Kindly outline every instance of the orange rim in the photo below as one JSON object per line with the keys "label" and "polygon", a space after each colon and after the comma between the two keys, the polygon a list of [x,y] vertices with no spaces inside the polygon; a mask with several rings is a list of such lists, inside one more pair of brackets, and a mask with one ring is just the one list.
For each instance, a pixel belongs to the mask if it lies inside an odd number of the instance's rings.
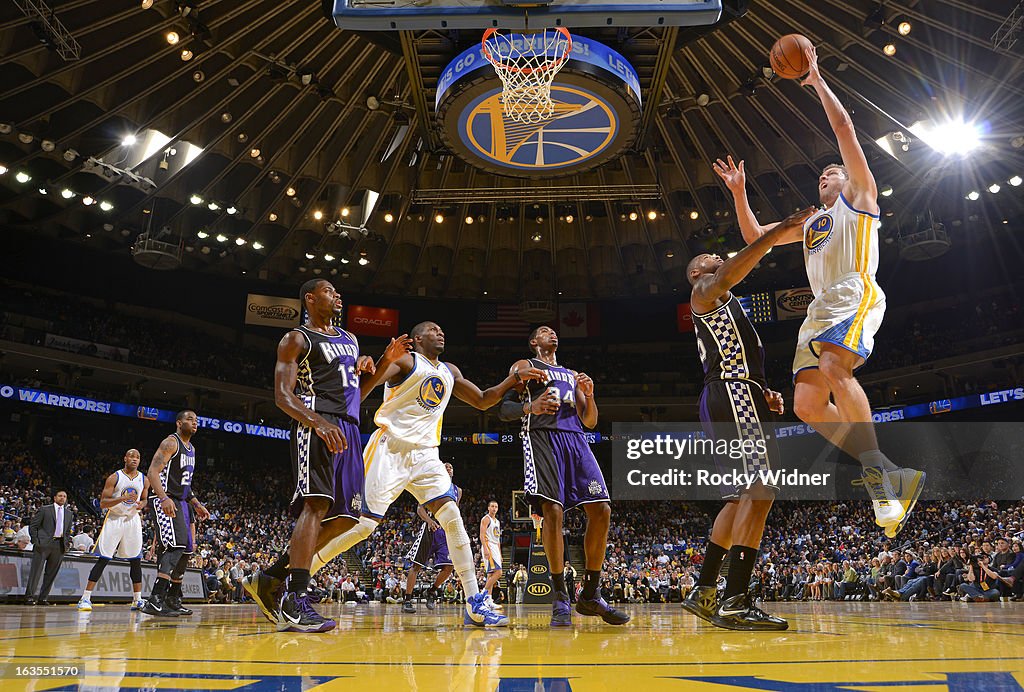
{"label": "orange rim", "polygon": [[504,64],[495,59],[487,47],[487,40],[494,35],[499,35],[497,29],[492,27],[485,30],[481,42],[482,51],[486,59],[498,70],[526,74],[531,74],[535,72],[544,72],[561,66],[568,58],[571,52],[573,43],[571,35],[566,27],[557,27],[553,29],[565,37],[567,44],[563,55],[544,65],[537,67],[529,67],[521,68]]}

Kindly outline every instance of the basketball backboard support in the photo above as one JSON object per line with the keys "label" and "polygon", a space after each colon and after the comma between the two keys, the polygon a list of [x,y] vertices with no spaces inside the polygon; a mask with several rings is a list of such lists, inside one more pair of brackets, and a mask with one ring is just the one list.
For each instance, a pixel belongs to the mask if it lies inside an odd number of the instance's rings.
{"label": "basketball backboard support", "polygon": [[511,515],[513,523],[526,524],[532,523],[531,516],[533,510],[524,490],[512,490],[512,510]]}
{"label": "basketball backboard support", "polygon": [[603,0],[554,0],[517,3],[506,0],[323,0],[333,5],[332,18],[341,29],[374,31],[426,30],[499,28],[510,29],[604,27],[700,26],[713,24],[719,20],[722,10],[722,0],[621,0],[614,2]]}

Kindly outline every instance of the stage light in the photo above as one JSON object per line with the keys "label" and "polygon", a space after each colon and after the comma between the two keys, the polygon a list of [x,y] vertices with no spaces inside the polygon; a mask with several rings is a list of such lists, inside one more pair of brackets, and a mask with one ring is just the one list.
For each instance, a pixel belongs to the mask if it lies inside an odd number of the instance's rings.
{"label": "stage light", "polygon": [[264,248],[263,244],[258,241],[254,241],[251,246],[251,247],[256,250],[260,250]]}
{"label": "stage light", "polygon": [[343,257],[339,260],[342,264],[346,264],[350,263],[350,260],[347,258]]}
{"label": "stage light", "polygon": [[227,241],[227,236],[221,233],[216,236],[216,240],[221,243],[223,243]]}
{"label": "stage light", "polygon": [[335,257],[329,253],[324,254],[324,260],[330,262],[334,261]]}
{"label": "stage light", "polygon": [[233,206],[228,206],[225,211],[230,215],[233,215],[237,213],[237,208]]}
{"label": "stage light", "polygon": [[323,212],[319,210],[315,210],[313,213],[313,218],[318,221],[322,220],[323,216]]}
{"label": "stage light", "polygon": [[1021,176],[1017,175],[1009,179],[1008,182],[1011,186],[1017,187],[1021,185],[1023,180]]}
{"label": "stage light", "polygon": [[26,183],[30,181],[31,177],[29,174],[22,171],[20,171],[16,174],[15,179],[20,183]]}
{"label": "stage light", "polygon": [[250,157],[255,159],[260,157],[261,153],[261,149],[253,147],[250,151]]}
{"label": "stage light", "polygon": [[180,37],[177,32],[173,31],[166,32],[165,38],[168,44],[173,45],[178,43]]}
{"label": "stage light", "polygon": [[657,211],[653,210],[650,210],[647,215],[647,218],[652,221],[657,219],[658,215]]}
{"label": "stage light", "polygon": [[141,6],[143,10],[146,10],[151,9],[154,3],[154,0],[142,0],[141,2]]}
{"label": "stage light", "polygon": [[74,192],[69,189],[66,188],[61,191],[61,196],[65,199],[70,199],[74,197]]}
{"label": "stage light", "polygon": [[568,214],[565,218],[566,223],[572,224],[574,220],[574,216],[572,214]]}
{"label": "stage light", "polygon": [[236,238],[235,243],[238,246],[244,246],[247,242],[244,238],[240,237]]}
{"label": "stage light", "polygon": [[292,187],[288,187],[285,192],[286,196],[290,197],[294,197],[296,193],[296,190]]}
{"label": "stage light", "polygon": [[690,215],[691,220],[697,220],[699,217],[699,212],[696,210],[694,210],[690,212],[689,217]]}
{"label": "stage light", "polygon": [[967,199],[971,200],[972,201],[977,201],[980,197],[980,193],[977,191],[972,191],[967,195]]}
{"label": "stage light", "polygon": [[474,219],[471,215],[467,215],[465,218],[465,224],[470,225],[474,223]]}
{"label": "stage light", "polygon": [[886,56],[893,57],[896,53],[896,48],[895,44],[889,43],[883,47],[883,52]]}
{"label": "stage light", "polygon": [[891,186],[887,186],[881,190],[880,193],[883,197],[888,197],[892,195],[894,191],[892,187]]}
{"label": "stage light", "polygon": [[911,23],[908,21],[901,21],[898,26],[898,33],[903,36],[909,35],[911,33],[912,27]]}
{"label": "stage light", "polygon": [[51,140],[43,139],[40,144],[41,148],[44,152],[52,152],[55,148],[55,143]]}
{"label": "stage light", "polygon": [[99,206],[102,211],[107,212],[111,211],[113,209],[113,205],[107,201],[101,201]]}
{"label": "stage light", "polygon": [[215,202],[211,200],[207,206],[209,210],[214,211],[216,211],[220,209],[219,205]]}
{"label": "stage light", "polygon": [[129,134],[124,137],[121,142],[123,146],[132,146],[136,144],[137,140],[136,135]]}
{"label": "stage light", "polygon": [[348,217],[350,214],[350,209],[347,207],[343,207],[340,212],[342,217]]}
{"label": "stage light", "polygon": [[394,219],[394,217],[392,213],[388,212],[384,214],[384,219],[386,223],[392,223]]}
{"label": "stage light", "polygon": [[95,203],[95,199],[90,196],[85,196],[82,200],[83,205],[88,206],[90,206]]}
{"label": "stage light", "polygon": [[307,259],[311,260],[315,258],[315,256],[314,254],[310,252],[306,252],[305,255],[306,259]]}
{"label": "stage light", "polygon": [[183,62],[189,62],[193,57],[193,52],[188,49],[183,49],[180,54],[180,57]]}
{"label": "stage light", "polygon": [[636,211],[631,211],[629,214],[629,218],[632,222],[637,220],[639,215]]}
{"label": "stage light", "polygon": [[369,264],[369,260],[365,257],[361,257],[358,261],[358,262],[361,266],[365,266]]}
{"label": "stage light", "polygon": [[277,214],[273,212],[270,212],[268,216],[269,221],[274,222],[276,222],[278,218]]}
{"label": "stage light", "polygon": [[434,219],[437,224],[443,223],[444,219],[444,218],[443,214],[439,213],[437,213]]}
{"label": "stage light", "polygon": [[924,121],[916,123],[909,128],[912,133],[942,155],[957,154],[963,156],[980,146],[980,128],[972,123],[966,123],[961,119],[949,121],[938,125]]}
{"label": "stage light", "polygon": [[197,237],[201,239],[205,239],[208,238],[209,234],[205,231],[200,229],[197,233]]}
{"label": "stage light", "polygon": [[994,194],[998,193],[1001,189],[1000,185],[995,183],[994,183],[988,187],[988,191],[993,194]]}

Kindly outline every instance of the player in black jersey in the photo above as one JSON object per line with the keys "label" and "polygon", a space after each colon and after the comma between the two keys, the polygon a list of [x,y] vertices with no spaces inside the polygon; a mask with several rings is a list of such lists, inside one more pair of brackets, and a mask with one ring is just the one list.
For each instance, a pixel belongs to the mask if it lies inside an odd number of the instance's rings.
{"label": "player in black jersey", "polygon": [[[769,470],[778,453],[774,438],[766,438],[761,424],[771,421],[773,412],[783,414],[783,397],[767,387],[764,371],[764,350],[756,331],[730,289],[744,279],[783,234],[799,226],[814,212],[813,208],[792,215],[727,261],[708,253],[693,258],[686,270],[692,287],[691,304],[699,354],[705,370],[705,384],[700,400],[700,417],[707,434],[715,440],[738,439],[765,443],[743,458],[743,474]],[[755,607],[748,595],[748,587],[765,525],[776,491],[758,481],[749,487],[722,487],[722,496],[727,502],[715,519],[698,582],[683,601],[683,607],[699,617],[726,629],[755,631],[788,629],[788,623]],[[731,559],[722,603],[717,602],[716,580],[726,555]],[[715,458],[721,472],[731,471],[737,462],[721,455]]]}
{"label": "player in black jersey", "polygon": [[152,509],[157,531],[156,538],[159,546],[158,575],[150,596],[141,611],[151,615],[170,617],[189,615],[193,612],[181,605],[181,585],[189,559],[194,550],[192,511],[199,522],[209,518],[209,512],[192,492],[191,485],[195,469],[196,455],[191,440],[198,429],[198,417],[192,410],[183,410],[176,415],[176,432],[163,440],[155,453],[147,474],[154,499]]}

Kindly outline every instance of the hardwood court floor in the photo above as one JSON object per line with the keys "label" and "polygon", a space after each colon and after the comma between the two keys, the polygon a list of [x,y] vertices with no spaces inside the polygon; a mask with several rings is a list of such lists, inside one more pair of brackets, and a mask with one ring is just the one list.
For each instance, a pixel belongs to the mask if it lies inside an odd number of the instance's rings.
{"label": "hardwood court floor", "polygon": [[[326,690],[399,692],[425,690],[555,692],[748,689],[790,691],[862,690],[1019,692],[1024,689],[1024,603],[882,603],[767,603],[771,611],[790,619],[791,630],[773,635],[722,631],[700,622],[675,605],[629,606],[633,622],[618,628],[581,616],[572,630],[549,630],[547,607],[511,606],[512,627],[501,631],[464,628],[454,605],[428,611],[420,603],[417,615],[403,615],[397,606],[333,606],[325,609],[340,621],[337,630],[321,635],[278,634],[251,606],[195,606],[194,617],[168,621],[130,613],[125,605],[99,605],[90,613],[80,613],[71,606],[0,606],[0,690],[169,689],[271,691]],[[17,677],[16,665],[78,665],[79,677]]]}

